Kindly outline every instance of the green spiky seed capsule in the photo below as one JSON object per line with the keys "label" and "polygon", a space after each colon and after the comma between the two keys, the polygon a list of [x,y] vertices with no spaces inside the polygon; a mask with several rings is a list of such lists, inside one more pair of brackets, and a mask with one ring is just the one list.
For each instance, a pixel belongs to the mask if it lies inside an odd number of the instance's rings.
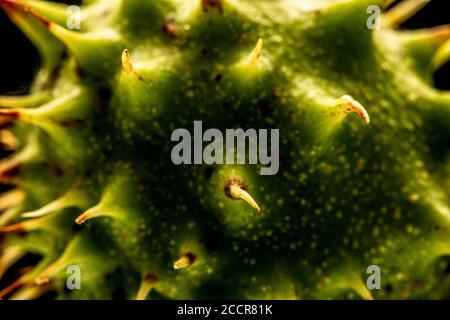
{"label": "green spiky seed capsule", "polygon": [[[28,252],[42,256],[41,261],[0,291],[1,298],[36,298],[53,289],[59,298],[195,299],[204,298],[287,299],[343,298],[441,298],[449,292],[444,270],[450,250],[449,178],[450,94],[432,88],[431,72],[449,59],[450,26],[414,31],[398,31],[395,26],[415,11],[424,1],[405,1],[382,15],[381,29],[367,28],[368,5],[384,5],[382,0],[296,1],[226,0],[88,0],[81,7],[80,30],[71,30],[65,26],[71,14],[64,5],[30,0],[0,0],[0,6],[42,53],[42,65],[28,97],[0,97],[1,143],[17,151],[0,163],[0,180],[16,187],[1,195],[0,231],[3,235],[0,277]],[[260,165],[174,165],[170,160],[172,146],[171,133],[178,128],[191,128],[194,121],[201,120],[205,128],[280,128],[280,166],[277,175],[260,175]],[[367,289],[368,266],[380,266],[383,287],[379,290]],[[81,274],[81,290],[67,290],[68,266],[78,266]]]}

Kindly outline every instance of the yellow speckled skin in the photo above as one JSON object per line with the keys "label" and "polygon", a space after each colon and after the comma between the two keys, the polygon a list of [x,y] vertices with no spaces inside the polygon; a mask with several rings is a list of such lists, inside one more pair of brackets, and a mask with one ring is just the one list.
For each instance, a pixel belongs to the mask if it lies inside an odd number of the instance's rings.
{"label": "yellow speckled skin", "polygon": [[[42,56],[42,64],[29,97],[0,97],[0,116],[20,142],[19,149],[0,164],[1,180],[16,186],[15,201],[1,199],[5,211],[0,217],[0,232],[5,234],[0,261],[0,277],[14,259],[28,252],[38,253],[44,259],[0,294],[12,298],[36,298],[47,289],[56,290],[59,299],[151,298],[156,299],[240,298],[251,299],[322,299],[329,298],[374,299],[446,298],[450,282],[447,257],[450,253],[450,150],[450,94],[433,88],[431,78],[438,50],[450,36],[450,27],[415,31],[398,31],[392,25],[371,31],[367,26],[367,6],[384,1],[348,0],[329,1],[209,0],[86,0],[81,8],[81,30],[68,30],[65,25],[68,18],[66,6],[49,2],[0,0],[0,6],[36,45]],[[204,128],[280,128],[280,170],[272,176],[259,175],[259,165],[174,165],[170,159],[172,130],[192,127],[194,120],[202,120]],[[260,213],[243,200],[232,199],[225,191],[231,181],[238,181],[258,204]],[[79,265],[82,272],[82,290],[65,290],[67,265]],[[370,291],[366,286],[368,265],[379,265],[382,273],[382,289]],[[350,114],[340,107],[345,95],[353,102]],[[260,55],[250,55],[259,38],[265,40]]]}

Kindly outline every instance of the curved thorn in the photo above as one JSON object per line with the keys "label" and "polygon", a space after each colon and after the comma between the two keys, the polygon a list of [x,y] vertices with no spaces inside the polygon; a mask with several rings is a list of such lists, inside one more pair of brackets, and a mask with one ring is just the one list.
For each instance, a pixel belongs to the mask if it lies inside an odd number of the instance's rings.
{"label": "curved thorn", "polygon": [[173,267],[176,270],[183,269],[191,266],[195,261],[197,257],[193,253],[189,252],[185,254],[176,261],[174,262]]}
{"label": "curved thorn", "polygon": [[258,212],[261,212],[260,208],[256,202],[249,193],[242,188],[240,184],[236,183],[232,183],[227,187],[226,192],[228,196],[234,199],[238,199],[243,200],[246,202],[253,208]]}
{"label": "curved thorn", "polygon": [[253,66],[256,66],[258,63],[261,57],[261,54],[263,46],[263,39],[261,38],[259,38],[255,47],[252,51],[248,57],[248,63]]}
{"label": "curved thorn", "polygon": [[99,206],[96,206],[89,209],[80,215],[75,219],[75,222],[79,225],[80,225],[91,219],[102,216],[106,216],[106,214],[101,210]]}
{"label": "curved thorn", "polygon": [[368,126],[370,123],[370,117],[368,113],[364,107],[358,102],[348,95],[345,95],[339,98],[335,106],[331,107],[330,111],[333,116],[337,116],[344,117],[349,114],[354,112],[358,114],[364,121]]}
{"label": "curved thorn", "polygon": [[406,0],[401,2],[397,5],[384,14],[382,21],[383,25],[387,27],[394,27],[399,25],[407,20],[423,8],[427,4],[431,1],[429,0]]}

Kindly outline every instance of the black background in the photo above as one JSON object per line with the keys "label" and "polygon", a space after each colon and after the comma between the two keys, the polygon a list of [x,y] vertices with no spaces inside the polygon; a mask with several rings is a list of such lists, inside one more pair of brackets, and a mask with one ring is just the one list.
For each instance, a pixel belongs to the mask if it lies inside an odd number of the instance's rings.
{"label": "black background", "polygon": [[[281,319],[285,320],[292,319],[344,319],[348,320],[353,319],[381,319],[394,318],[396,312],[401,319],[419,318],[425,319],[438,314],[448,314],[449,301],[443,301],[269,301],[186,301],[181,301],[50,301],[0,301],[0,309],[5,318],[18,319],[24,319],[38,317],[42,317],[46,319],[78,319],[82,318],[101,319],[132,319],[136,318],[145,320],[162,319],[197,320],[208,319],[239,319],[246,320],[257,319],[270,320]],[[178,315],[179,308],[185,305],[194,307],[203,306],[221,310],[223,305],[237,305],[241,304],[260,305],[272,305],[272,315],[223,315],[219,312],[210,314],[209,317],[188,315]],[[11,317],[7,317],[10,313]]]}

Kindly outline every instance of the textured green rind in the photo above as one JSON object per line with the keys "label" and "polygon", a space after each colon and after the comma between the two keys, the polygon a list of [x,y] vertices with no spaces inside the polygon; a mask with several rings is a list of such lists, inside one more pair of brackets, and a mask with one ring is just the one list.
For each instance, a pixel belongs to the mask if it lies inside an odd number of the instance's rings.
{"label": "textured green rind", "polygon": [[[370,292],[376,298],[440,298],[448,296],[448,276],[443,272],[450,249],[449,174],[450,102],[449,95],[431,87],[430,53],[426,47],[410,41],[415,35],[387,29],[372,31],[366,28],[366,7],[374,1],[340,1],[324,4],[313,3],[318,8],[309,11],[289,1],[224,1],[222,14],[218,7],[203,8],[200,1],[89,1],[82,37],[74,32],[59,38],[68,46],[68,59],[49,59],[59,71],[56,81],[49,82],[55,100],[80,89],[80,95],[42,115],[37,123],[16,125],[15,131],[24,145],[34,135],[28,146],[35,145],[38,151],[23,164],[16,182],[25,189],[27,197],[16,210],[17,214],[36,209],[65,194],[70,188],[80,187],[87,199],[77,208],[65,209],[43,218],[38,231],[31,231],[24,237],[8,235],[4,243],[42,254],[46,258],[30,278],[33,282],[53,261],[62,261],[60,270],[52,277],[59,298],[135,298],[142,278],[150,274],[159,277],[149,298],[247,298],[252,299],[369,298],[365,283],[367,266],[374,264],[381,266],[383,289]],[[194,120],[202,120],[205,128],[280,128],[280,172],[274,176],[260,176],[258,165],[174,166],[170,160],[171,132],[177,128],[192,128]],[[361,102],[372,119],[368,127],[354,113],[339,121],[328,112],[335,100],[346,94]],[[225,195],[226,182],[232,179],[243,180],[262,210],[261,215],[243,201],[234,201]],[[65,291],[65,265],[78,264],[82,269],[82,290]],[[75,217],[96,204],[103,216],[87,221],[82,227],[72,228]],[[263,55],[256,68],[250,68],[245,61],[259,37],[264,39]],[[198,257],[191,267],[173,271],[173,262],[189,251]],[[123,71],[120,52],[129,48],[134,72]],[[179,29],[177,37],[162,27],[167,20]],[[106,29],[117,36],[106,41],[98,34]],[[34,11],[52,20],[51,14],[36,7]]]}

